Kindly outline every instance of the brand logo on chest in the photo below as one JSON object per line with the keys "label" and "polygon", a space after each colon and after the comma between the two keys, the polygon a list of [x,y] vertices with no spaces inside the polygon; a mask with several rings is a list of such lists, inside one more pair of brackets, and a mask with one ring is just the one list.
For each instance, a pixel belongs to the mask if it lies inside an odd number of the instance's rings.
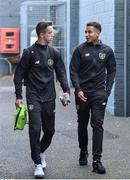
{"label": "brand logo on chest", "polygon": [[37,65],[41,62],[38,60],[36,60],[35,63]]}
{"label": "brand logo on chest", "polygon": [[90,53],[86,53],[85,55],[86,57],[90,56]]}
{"label": "brand logo on chest", "polygon": [[53,59],[48,59],[48,66],[52,66],[54,63]]}
{"label": "brand logo on chest", "polygon": [[104,53],[99,53],[99,58],[102,60],[104,60],[106,56],[106,54]]}

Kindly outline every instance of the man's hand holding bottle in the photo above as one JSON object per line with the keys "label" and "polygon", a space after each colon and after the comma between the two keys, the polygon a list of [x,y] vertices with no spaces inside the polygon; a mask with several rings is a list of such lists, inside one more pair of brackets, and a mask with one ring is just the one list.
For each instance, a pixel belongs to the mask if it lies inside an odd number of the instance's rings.
{"label": "man's hand holding bottle", "polygon": [[70,95],[67,91],[66,93],[62,93],[64,94],[59,97],[61,102],[63,106],[67,106],[71,103],[70,99]]}

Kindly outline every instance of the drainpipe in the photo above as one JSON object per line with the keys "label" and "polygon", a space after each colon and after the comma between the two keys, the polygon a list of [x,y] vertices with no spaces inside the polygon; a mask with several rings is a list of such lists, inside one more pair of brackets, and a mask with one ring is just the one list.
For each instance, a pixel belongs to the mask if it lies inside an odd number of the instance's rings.
{"label": "drainpipe", "polygon": [[127,68],[128,62],[128,0],[124,0],[124,116],[127,117],[128,113],[128,99],[127,97],[128,93],[127,89],[128,90],[127,84],[128,80],[127,72],[128,72]]}

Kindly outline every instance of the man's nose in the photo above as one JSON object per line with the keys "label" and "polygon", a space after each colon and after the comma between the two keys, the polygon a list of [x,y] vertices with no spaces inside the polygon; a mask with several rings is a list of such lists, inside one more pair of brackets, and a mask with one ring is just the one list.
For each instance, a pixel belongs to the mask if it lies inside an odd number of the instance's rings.
{"label": "man's nose", "polygon": [[85,37],[88,37],[88,33],[86,31],[85,33]]}
{"label": "man's nose", "polygon": [[89,35],[85,34],[85,37],[88,38],[88,36]]}
{"label": "man's nose", "polygon": [[88,31],[86,34],[86,37],[90,36],[89,35]]}

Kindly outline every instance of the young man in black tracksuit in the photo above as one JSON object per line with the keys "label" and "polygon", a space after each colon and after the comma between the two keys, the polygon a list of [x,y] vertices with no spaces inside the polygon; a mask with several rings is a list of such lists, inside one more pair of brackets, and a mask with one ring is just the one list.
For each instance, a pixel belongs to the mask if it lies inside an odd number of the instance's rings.
{"label": "young man in black tracksuit", "polygon": [[70,75],[75,91],[76,103],[78,119],[78,138],[80,151],[79,164],[82,165],[87,165],[88,147],[88,133],[87,129],[89,120],[91,118],[90,122],[93,130],[92,144],[93,166],[93,171],[99,173],[104,173],[106,172],[105,168],[101,162],[102,151],[103,135],[103,125],[105,110],[108,98],[110,94],[114,80],[115,75],[116,71],[116,64],[114,54],[111,48],[103,43],[99,40],[99,36],[101,31],[101,25],[96,22],[91,22],[86,25],[85,34],[87,41],[75,48],[74,53],[73,53],[70,65]]}
{"label": "young man in black tracksuit", "polygon": [[[55,131],[55,102],[56,94],[54,84],[54,71],[56,72],[56,76],[60,83],[65,95],[68,95],[69,91],[69,88],[66,75],[65,67],[59,52],[51,46],[48,45],[48,43],[52,42],[54,35],[53,30],[53,26],[52,22],[39,22],[36,27],[37,37],[38,35],[38,40],[30,47],[24,50],[23,54],[15,72],[14,79],[16,98],[16,107],[20,106],[23,102],[22,95],[22,83],[23,79],[26,86],[26,97],[28,109],[29,117],[29,134],[31,150],[31,157],[35,164],[34,176],[37,178],[42,178],[44,175],[43,167],[44,169],[46,166],[45,155],[45,151],[49,146],[51,142],[53,135]],[[41,131],[41,127],[43,131],[43,136],[40,141]]]}

